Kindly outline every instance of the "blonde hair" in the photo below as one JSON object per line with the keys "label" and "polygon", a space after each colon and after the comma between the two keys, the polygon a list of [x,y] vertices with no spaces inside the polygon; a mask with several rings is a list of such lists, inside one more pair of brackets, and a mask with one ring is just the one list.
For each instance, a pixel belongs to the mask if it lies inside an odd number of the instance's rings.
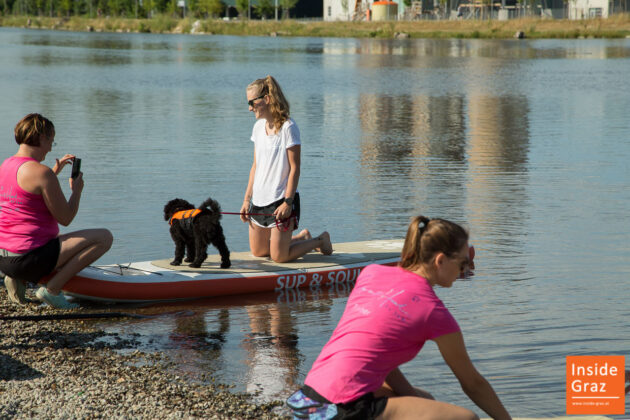
{"label": "blonde hair", "polygon": [[416,269],[423,265],[430,264],[434,258],[438,253],[443,253],[448,256],[454,256],[468,241],[468,232],[463,228],[457,224],[443,219],[430,219],[422,215],[413,218],[409,226],[401,254],[400,267],[410,270]]}
{"label": "blonde hair", "polygon": [[288,119],[290,115],[290,108],[289,104],[276,80],[272,76],[268,75],[263,79],[257,79],[248,85],[247,90],[256,90],[258,96],[265,95],[269,96],[269,104],[273,119],[273,125],[276,130],[279,130]]}
{"label": "blonde hair", "polygon": [[49,139],[54,136],[55,132],[54,124],[48,119],[37,113],[31,113],[22,118],[15,126],[14,133],[17,144],[25,144],[36,147],[40,147],[40,137],[44,136]]}

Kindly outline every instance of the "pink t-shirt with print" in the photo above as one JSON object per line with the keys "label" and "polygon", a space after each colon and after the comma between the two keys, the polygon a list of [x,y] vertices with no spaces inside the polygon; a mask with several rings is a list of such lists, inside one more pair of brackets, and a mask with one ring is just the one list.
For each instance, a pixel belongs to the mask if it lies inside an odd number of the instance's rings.
{"label": "pink t-shirt with print", "polygon": [[458,324],[437,296],[428,281],[419,275],[398,267],[370,265],[361,272],[347,302],[345,310],[332,336],[314,363],[305,380],[306,384],[333,403],[346,403],[379,389],[390,372],[415,357],[426,341],[447,334],[460,331]]}

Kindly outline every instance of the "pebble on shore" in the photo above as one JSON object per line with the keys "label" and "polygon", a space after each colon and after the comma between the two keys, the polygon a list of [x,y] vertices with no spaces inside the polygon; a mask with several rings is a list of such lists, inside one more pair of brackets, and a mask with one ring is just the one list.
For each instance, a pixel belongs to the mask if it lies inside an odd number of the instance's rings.
{"label": "pebble on shore", "polygon": [[[115,350],[136,348],[138,343],[131,339],[122,339],[117,334],[107,333],[92,327],[89,321],[71,320],[47,321],[0,321],[0,418],[25,419],[73,418],[180,419],[283,419],[281,400],[258,405],[250,394],[230,392],[232,386],[196,383],[173,373],[172,364],[163,354],[135,351],[124,354]],[[0,317],[23,315],[39,315],[63,312],[34,303],[19,306],[9,301],[5,287],[0,287]],[[71,311],[75,314],[83,309]]]}

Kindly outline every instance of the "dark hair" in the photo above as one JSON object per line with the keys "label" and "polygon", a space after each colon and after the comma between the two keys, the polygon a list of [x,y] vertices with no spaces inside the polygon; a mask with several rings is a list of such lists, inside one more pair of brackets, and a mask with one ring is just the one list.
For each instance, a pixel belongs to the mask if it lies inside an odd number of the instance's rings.
{"label": "dark hair", "polygon": [[31,113],[22,118],[15,126],[14,133],[17,144],[25,144],[36,147],[40,146],[40,139],[42,135],[50,139],[55,135],[55,131],[54,124],[48,119],[37,113]]}
{"label": "dark hair", "polygon": [[272,76],[268,75],[263,79],[257,79],[248,85],[247,90],[256,89],[258,95],[268,95],[270,99],[269,104],[274,121],[273,120],[274,126],[278,131],[289,117],[290,111],[289,104],[285,97],[279,84]]}
{"label": "dark hair", "polygon": [[459,252],[467,242],[469,236],[467,231],[457,224],[443,219],[430,219],[422,215],[413,218],[409,226],[402,252],[399,266],[406,269],[415,269],[422,265],[431,263],[437,253],[443,253],[448,256],[452,256]]}

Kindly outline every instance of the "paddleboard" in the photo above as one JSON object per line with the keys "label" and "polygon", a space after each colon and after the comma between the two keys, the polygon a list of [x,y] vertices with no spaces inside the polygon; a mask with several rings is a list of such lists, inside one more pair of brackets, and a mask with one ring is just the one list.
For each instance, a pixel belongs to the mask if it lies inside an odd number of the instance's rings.
{"label": "paddleboard", "polygon": [[89,266],[67,282],[63,289],[67,295],[82,299],[106,302],[143,302],[191,299],[272,291],[280,291],[310,287],[316,288],[339,283],[353,283],[362,269],[369,264],[395,265],[399,261],[403,240],[376,240],[372,241],[333,243],[334,254],[328,256],[312,252],[292,262],[279,264],[267,258],[253,257],[250,252],[239,252],[231,253],[232,266],[227,269],[220,269],[220,255],[210,255],[200,268],[191,268],[185,263],[179,266],[170,266],[170,259],[119,264]]}

